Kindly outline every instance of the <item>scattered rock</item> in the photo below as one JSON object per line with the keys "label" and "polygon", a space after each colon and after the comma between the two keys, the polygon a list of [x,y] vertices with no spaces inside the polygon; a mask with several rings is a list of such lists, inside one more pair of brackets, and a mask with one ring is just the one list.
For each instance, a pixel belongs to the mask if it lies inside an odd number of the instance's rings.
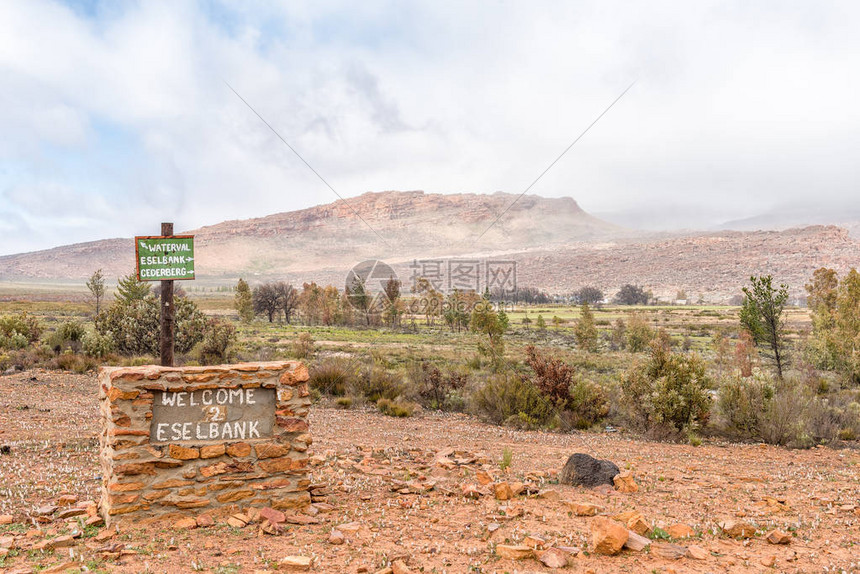
{"label": "scattered rock", "polygon": [[96,516],[89,516],[85,522],[85,526],[89,526],[100,527],[104,525],[104,520],[101,516],[96,515]]}
{"label": "scattered rock", "polygon": [[40,571],[44,574],[52,574],[61,573],[65,572],[69,570],[79,571],[80,563],[71,561],[69,562],[64,562]]}
{"label": "scattered rock", "polygon": [[651,540],[631,530],[628,533],[628,538],[624,545],[624,547],[634,551],[642,551],[651,545]]}
{"label": "scattered rock", "polygon": [[789,544],[792,539],[791,535],[783,531],[778,529],[774,529],[768,533],[765,538],[771,544]]}
{"label": "scattered rock", "polygon": [[303,556],[286,556],[278,562],[279,569],[289,571],[306,571],[310,570],[312,563],[312,558]]}
{"label": "scattered rock", "polygon": [[513,493],[509,483],[505,482],[501,482],[494,485],[494,495],[497,500],[509,500],[513,497]]}
{"label": "scattered rock", "polygon": [[312,516],[294,514],[290,514],[285,516],[285,522],[292,524],[302,525],[319,524],[320,520]]}
{"label": "scattered rock", "polygon": [[628,519],[627,524],[628,529],[642,536],[647,536],[652,530],[652,528],[641,514],[637,513]]}
{"label": "scattered rock", "polygon": [[467,484],[462,487],[461,492],[462,496],[471,499],[477,499],[481,497],[482,493],[480,489],[475,485],[473,484]]}
{"label": "scattered rock", "polygon": [[78,497],[75,495],[62,495],[55,501],[56,505],[62,507],[66,507],[75,505],[78,501]]}
{"label": "scattered rock", "polygon": [[496,552],[500,557],[513,560],[521,560],[533,557],[534,553],[533,549],[524,545],[504,545],[500,544],[495,547]]}
{"label": "scattered rock", "polygon": [[564,502],[575,516],[594,516],[602,509],[599,506],[588,503],[582,503],[574,501],[565,500]]}
{"label": "scattered rock", "polygon": [[260,524],[260,530],[262,533],[276,536],[281,535],[284,529],[283,524],[275,523],[271,522],[267,520],[262,520]]}
{"label": "scattered rock", "polygon": [[339,530],[335,528],[331,532],[328,540],[329,544],[340,545],[345,543],[345,535]]}
{"label": "scattered rock", "polygon": [[522,544],[523,544],[537,550],[544,548],[546,544],[545,540],[539,537],[535,536],[527,536],[523,539]]}
{"label": "scattered rock", "polygon": [[694,536],[695,532],[692,527],[686,524],[682,523],[673,524],[666,528],[666,532],[673,538],[678,539],[688,538]]}
{"label": "scattered rock", "polygon": [[196,518],[186,517],[178,520],[172,525],[173,529],[179,530],[188,529],[193,529],[197,527],[197,523]]}
{"label": "scattered rock", "polygon": [[57,516],[57,519],[62,520],[73,517],[82,515],[87,514],[87,508],[70,508],[60,512]]}
{"label": "scattered rock", "polygon": [[339,525],[337,528],[347,536],[353,536],[358,533],[362,526],[360,522],[351,522]]}
{"label": "scattered rock", "polygon": [[557,490],[551,489],[545,489],[539,491],[536,496],[537,498],[541,499],[557,501],[561,499],[561,496]]}
{"label": "scattered rock", "polygon": [[197,516],[195,521],[196,521],[197,526],[201,528],[205,528],[214,526],[215,522],[211,515],[203,513]]}
{"label": "scattered rock", "polygon": [[616,490],[623,493],[633,493],[637,492],[639,488],[631,473],[625,472],[615,475],[613,478],[613,483]]}
{"label": "scattered rock", "polygon": [[553,569],[566,567],[568,564],[568,553],[558,548],[551,548],[537,553],[537,559],[545,566]]}
{"label": "scattered rock", "polygon": [[478,481],[481,486],[485,486],[493,482],[492,478],[486,471],[482,470],[477,470],[475,476],[476,480]]}
{"label": "scattered rock", "polygon": [[735,538],[750,538],[754,537],[756,531],[755,527],[748,523],[739,521],[729,520],[720,523],[719,526],[724,533],[729,536]]}
{"label": "scattered rock", "polygon": [[248,524],[250,520],[248,516],[244,514],[239,513],[230,516],[227,520],[227,524],[233,527],[238,528],[244,528]]}
{"label": "scattered rock", "polygon": [[628,529],[604,516],[598,516],[591,520],[592,548],[596,554],[614,555],[619,553],[628,539],[629,534]]}
{"label": "scattered rock", "polygon": [[620,471],[612,461],[596,459],[584,453],[575,453],[569,457],[559,475],[559,482],[562,484],[592,487],[602,484],[612,485],[614,476],[618,475]]}
{"label": "scattered rock", "polygon": [[702,547],[696,545],[692,545],[687,548],[687,553],[689,557],[698,560],[705,560],[710,557],[710,553]]}
{"label": "scattered rock", "polygon": [[760,564],[766,567],[770,568],[774,566],[776,562],[776,556],[772,555],[765,557],[760,560]]}
{"label": "scattered rock", "polygon": [[259,518],[266,520],[274,524],[278,524],[282,523],[286,521],[286,517],[285,513],[274,509],[270,507],[265,507],[259,511]]}
{"label": "scattered rock", "polygon": [[687,555],[687,548],[682,546],[669,543],[652,543],[650,550],[651,555],[670,560],[677,560]]}
{"label": "scattered rock", "polygon": [[74,546],[76,542],[73,536],[69,535],[62,535],[64,536],[59,536],[49,541],[48,542],[48,546],[55,549],[60,548],[64,548]]}
{"label": "scattered rock", "polygon": [[0,525],[6,525],[11,524],[15,521],[13,515],[0,515]]}
{"label": "scattered rock", "polygon": [[15,548],[15,539],[9,535],[5,537],[0,537],[0,548],[9,550]]}
{"label": "scattered rock", "polygon": [[392,574],[411,574],[412,570],[408,568],[408,566],[401,560],[395,560],[391,566]]}
{"label": "scattered rock", "polygon": [[58,510],[58,507],[54,505],[46,505],[38,508],[32,513],[36,516],[49,516]]}

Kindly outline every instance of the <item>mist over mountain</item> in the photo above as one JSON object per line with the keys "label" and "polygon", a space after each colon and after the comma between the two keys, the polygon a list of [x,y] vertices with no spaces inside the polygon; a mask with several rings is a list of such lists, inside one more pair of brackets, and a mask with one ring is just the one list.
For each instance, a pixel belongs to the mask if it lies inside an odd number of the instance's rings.
{"label": "mist over mountain", "polygon": [[[196,274],[201,284],[230,284],[242,276],[254,283],[274,279],[299,283],[311,281],[342,287],[350,267],[366,259],[382,259],[392,266],[407,286],[414,260],[502,260],[516,262],[518,283],[557,293],[568,293],[589,284],[611,293],[627,282],[641,285],[668,300],[679,290],[686,290],[690,296],[716,302],[729,300],[753,274],[772,274],[778,281],[788,283],[797,296],[815,268],[828,265],[843,273],[860,259],[860,243],[843,227],[821,225],[762,231],[758,226],[777,222],[764,218],[732,223],[755,231],[728,230],[651,232],[633,229],[589,215],[570,197],[555,198],[497,193],[490,195],[386,191],[366,193],[358,197],[301,210],[242,220],[231,220],[184,232],[195,235]],[[108,278],[126,275],[134,269],[134,247],[132,238],[116,238],[65,246],[34,252],[0,257],[0,281],[83,281],[97,269],[102,269]],[[653,214],[645,213],[638,219],[615,219],[632,223],[649,221]]]}

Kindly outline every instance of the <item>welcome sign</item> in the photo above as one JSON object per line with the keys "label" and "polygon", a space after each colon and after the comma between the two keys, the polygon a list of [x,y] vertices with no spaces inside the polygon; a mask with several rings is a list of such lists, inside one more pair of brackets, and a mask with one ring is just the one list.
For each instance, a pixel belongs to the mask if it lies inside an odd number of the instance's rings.
{"label": "welcome sign", "polygon": [[272,437],[276,398],[274,389],[253,388],[241,389],[219,388],[176,392],[170,391],[154,391],[150,437],[153,443],[201,441],[246,440]]}

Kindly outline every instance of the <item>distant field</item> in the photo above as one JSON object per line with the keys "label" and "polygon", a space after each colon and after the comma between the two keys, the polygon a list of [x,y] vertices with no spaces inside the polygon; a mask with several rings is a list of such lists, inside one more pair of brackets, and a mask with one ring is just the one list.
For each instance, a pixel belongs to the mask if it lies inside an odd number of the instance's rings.
{"label": "distant field", "polygon": [[[364,356],[390,366],[402,366],[416,359],[427,359],[442,364],[467,364],[478,356],[478,338],[467,330],[453,331],[437,318],[434,325],[428,326],[423,316],[404,317],[400,328],[373,328],[271,323],[260,317],[249,325],[240,324],[233,306],[233,294],[224,288],[196,288],[188,284],[189,295],[204,312],[234,322],[238,331],[237,358],[245,360],[291,358],[298,333],[309,332],[314,339],[317,358],[332,355]],[[582,311],[579,307],[566,305],[516,305],[509,312],[510,330],[505,334],[506,354],[512,360],[521,360],[527,345],[550,348],[554,354],[596,372],[611,376],[627,369],[637,356],[623,351],[610,351],[608,342],[614,325],[620,319],[628,321],[633,314],[642,315],[653,328],[665,330],[678,345],[712,358],[712,339],[719,330],[735,337],[738,326],[738,307],[705,305],[699,306],[604,306],[593,308],[595,320],[602,341],[600,353],[584,353],[576,348],[573,328]],[[0,315],[25,311],[39,317],[49,330],[68,318],[90,319],[95,309],[85,289],[79,286],[0,284]],[[786,315],[791,337],[796,338],[811,327],[806,309],[791,308]],[[546,329],[539,330],[536,323],[540,315],[546,323]],[[113,300],[113,294],[106,296],[107,305]],[[555,316],[562,321],[557,325],[552,321]],[[532,321],[529,325],[522,321],[527,317]]]}

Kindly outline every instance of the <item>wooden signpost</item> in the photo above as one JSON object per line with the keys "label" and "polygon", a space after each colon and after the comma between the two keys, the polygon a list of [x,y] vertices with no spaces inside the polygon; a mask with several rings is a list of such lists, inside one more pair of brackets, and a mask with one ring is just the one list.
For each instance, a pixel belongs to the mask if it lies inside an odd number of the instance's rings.
{"label": "wooden signpost", "polygon": [[174,366],[174,335],[175,317],[174,294],[174,280],[194,280],[194,260],[193,235],[173,236],[173,222],[163,222],[161,226],[161,236],[140,236],[135,238],[137,276],[140,281],[161,281],[160,331],[160,354],[162,366]]}

